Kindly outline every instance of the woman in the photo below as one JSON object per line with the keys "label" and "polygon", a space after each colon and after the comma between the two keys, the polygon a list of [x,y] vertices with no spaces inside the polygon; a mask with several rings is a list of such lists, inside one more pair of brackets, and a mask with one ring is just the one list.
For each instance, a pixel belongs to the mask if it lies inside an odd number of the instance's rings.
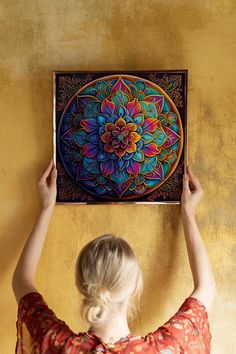
{"label": "woman", "polygon": [[53,212],[56,198],[56,185],[57,171],[52,159],[50,164],[42,174],[38,184],[42,208],[39,217],[28,238],[20,257],[13,276],[12,285],[15,296],[18,303],[17,338],[16,354],[42,353],[46,354],[63,353],[71,354],[78,353],[150,353],[172,354],[179,353],[197,354],[210,353],[210,343],[211,337],[209,329],[208,315],[215,293],[215,285],[206,250],[195,219],[195,210],[203,195],[203,190],[198,179],[188,166],[183,179],[183,188],[181,200],[181,215],[190,265],[193,277],[193,290],[174,316],[162,326],[144,336],[131,334],[126,317],[133,311],[133,300],[140,296],[142,288],[142,278],[140,269],[132,249],[124,239],[111,235],[103,235],[90,242],[81,250],[76,265],[76,284],[79,290],[84,296],[82,307],[82,314],[91,326],[87,332],[73,333],[64,321],[59,320],[35,287],[34,281],[36,270],[40,257],[49,223]]}

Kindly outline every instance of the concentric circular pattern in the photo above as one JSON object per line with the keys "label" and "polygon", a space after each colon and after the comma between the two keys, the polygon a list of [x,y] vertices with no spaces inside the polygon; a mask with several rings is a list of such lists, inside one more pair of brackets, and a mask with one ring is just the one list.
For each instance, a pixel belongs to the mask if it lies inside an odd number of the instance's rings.
{"label": "concentric circular pattern", "polygon": [[135,76],[127,75],[111,75],[93,81],[81,88],[70,100],[64,110],[58,128],[57,143],[61,159],[69,175],[86,191],[100,198],[117,200],[134,199],[153,191],[166,181],[174,171],[179,161],[183,146],[183,132],[181,120],[177,109],[173,102],[161,88],[152,82]]}

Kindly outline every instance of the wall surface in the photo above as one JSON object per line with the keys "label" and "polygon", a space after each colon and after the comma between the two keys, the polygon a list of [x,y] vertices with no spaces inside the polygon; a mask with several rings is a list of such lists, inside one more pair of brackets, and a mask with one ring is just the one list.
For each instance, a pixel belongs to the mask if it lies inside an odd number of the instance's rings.
{"label": "wall surface", "polygon": [[[151,0],[85,0],[52,1],[46,0],[2,0],[0,6],[0,91],[1,95],[0,162],[0,252],[0,277],[1,281],[0,302],[0,331],[1,353],[14,353],[16,334],[15,324],[17,308],[11,287],[11,277],[22,247],[39,211],[36,181],[39,173],[47,164],[52,153],[52,72],[58,70],[93,70],[189,69],[188,115],[189,161],[205,189],[205,196],[198,210],[198,223],[207,247],[216,277],[218,293],[210,315],[213,354],[232,354],[235,347],[235,273],[235,132],[235,104],[236,12],[235,1]],[[81,298],[74,287],[74,265],[77,254],[83,245],[100,234],[111,232],[125,237],[133,247],[142,267],[145,287],[139,313],[131,326],[133,332],[143,334],[155,329],[172,315],[192,289],[191,276],[188,264],[178,206],[154,205],[67,206],[57,205],[49,229],[37,275],[37,287],[58,317],[66,321],[75,332],[86,331],[89,326],[80,319],[79,308]]]}

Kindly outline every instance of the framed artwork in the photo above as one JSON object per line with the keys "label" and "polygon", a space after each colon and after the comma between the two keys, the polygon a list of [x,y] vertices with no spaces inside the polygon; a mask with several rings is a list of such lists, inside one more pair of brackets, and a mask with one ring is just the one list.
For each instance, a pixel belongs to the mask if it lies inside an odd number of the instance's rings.
{"label": "framed artwork", "polygon": [[187,119],[187,70],[169,70],[163,71],[151,70],[145,71],[53,71],[54,157],[58,171],[57,186],[57,203],[180,203],[182,188],[182,180],[186,155]]}

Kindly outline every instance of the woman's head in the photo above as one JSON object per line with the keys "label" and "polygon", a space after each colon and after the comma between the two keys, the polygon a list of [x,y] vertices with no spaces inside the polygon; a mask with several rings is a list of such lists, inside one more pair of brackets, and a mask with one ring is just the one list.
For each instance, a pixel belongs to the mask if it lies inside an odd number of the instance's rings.
{"label": "woman's head", "polygon": [[143,286],[141,271],[132,249],[128,243],[124,239],[110,234],[105,234],[93,240],[84,246],[79,255],[76,264],[76,286],[84,297],[81,309],[83,317],[94,327],[105,320],[110,313],[119,313],[125,309],[127,304],[127,316],[133,316],[135,307],[133,300],[140,297]]}

